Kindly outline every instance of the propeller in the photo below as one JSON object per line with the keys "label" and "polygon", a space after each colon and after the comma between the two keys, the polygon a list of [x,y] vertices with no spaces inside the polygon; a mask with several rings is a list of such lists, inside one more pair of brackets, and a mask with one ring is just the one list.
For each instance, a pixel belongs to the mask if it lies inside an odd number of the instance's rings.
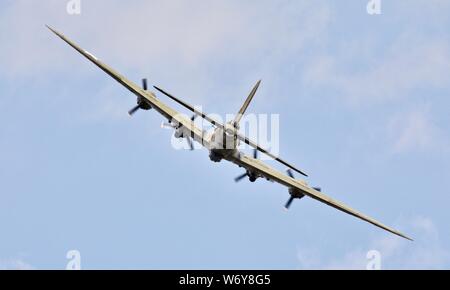
{"label": "propeller", "polygon": [[285,209],[286,211],[289,210],[290,207],[295,198],[295,197],[291,195],[285,206]]}
{"label": "propeller", "polygon": [[147,79],[145,78],[143,79],[142,80],[142,86],[145,91],[149,90],[148,89],[148,86]]}
{"label": "propeller", "polygon": [[234,179],[236,183],[239,182],[246,177],[248,177],[250,181],[251,182],[255,182],[257,178],[257,176],[247,170],[244,174],[238,176]]}
{"label": "propeller", "polygon": [[290,177],[295,179],[295,177],[291,169],[289,169],[288,168],[287,173]]}
{"label": "propeller", "polygon": [[194,149],[194,145],[192,141],[191,137],[187,136],[185,136],[185,138],[191,151],[195,150]]}
{"label": "propeller", "polygon": [[[175,129],[175,133],[173,134],[177,134],[178,130],[182,128],[181,127],[179,124],[178,126],[170,121],[168,122],[162,122],[161,124],[161,128],[174,129]],[[180,132],[180,135],[175,137],[180,137],[185,138],[191,151],[195,149],[194,146],[193,142],[190,136],[185,134],[184,132]]]}
{"label": "propeller", "polygon": [[[182,126],[182,125],[177,126],[179,127],[175,126],[173,127],[177,130],[182,130],[181,137],[186,139],[188,145],[190,150],[192,151],[196,148],[194,148],[194,144],[192,140],[190,135],[185,133],[187,132],[183,130]],[[195,121],[196,116],[194,114],[190,119],[192,122]]]}
{"label": "propeller", "polygon": [[139,104],[137,105],[130,110],[128,112],[129,115],[131,116],[135,114],[140,108],[140,105]]}
{"label": "propeller", "polygon": [[[249,179],[251,182],[255,182],[257,178],[257,177],[254,176],[256,175],[250,174],[247,170],[246,173],[243,174],[238,176],[234,179],[236,183],[239,182],[246,177],[249,177]],[[254,159],[258,159],[258,151],[259,150],[255,149],[253,151],[253,157]]]}
{"label": "propeller", "polygon": [[[287,202],[284,207],[286,211],[288,211],[292,203],[295,199],[300,199],[304,197],[304,194],[299,191],[299,190],[292,188],[290,188],[289,191],[290,196]],[[294,179],[295,179],[294,173],[293,173],[291,169],[287,169],[286,173],[287,171],[288,176]]]}
{"label": "propeller", "polygon": [[[183,136],[182,137],[186,139],[188,145],[190,150],[192,151],[196,148],[194,148],[194,144],[190,136],[183,134]],[[163,129],[165,127],[169,127],[177,129],[174,125],[166,123],[163,123],[162,125]],[[197,115],[194,114],[190,119],[193,123],[194,122],[197,116]]]}
{"label": "propeller", "polygon": [[[294,199],[300,199],[304,197],[305,196],[300,190],[293,188],[291,188],[289,189],[290,197],[285,206],[285,210],[288,211]],[[288,169],[287,171],[287,175],[292,178],[295,179],[295,177],[291,169]],[[322,189],[319,187],[311,187],[315,190],[321,192]]]}
{"label": "propeller", "polygon": [[239,176],[234,179],[236,181],[234,182],[239,182],[240,181],[249,175],[246,173],[243,174]]}
{"label": "propeller", "polygon": [[[139,109],[147,110],[151,109],[151,107],[149,103],[142,97],[138,97],[137,100],[137,105],[127,112],[131,116],[135,114]],[[147,79],[142,79],[142,87],[146,92],[148,88],[148,86]]]}

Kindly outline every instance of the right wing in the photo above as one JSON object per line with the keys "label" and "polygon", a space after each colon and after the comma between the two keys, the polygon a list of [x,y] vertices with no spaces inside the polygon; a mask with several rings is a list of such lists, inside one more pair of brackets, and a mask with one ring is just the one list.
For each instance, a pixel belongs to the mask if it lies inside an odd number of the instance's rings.
{"label": "right wing", "polygon": [[300,181],[285,175],[278,171],[268,166],[259,160],[246,156],[242,154],[239,158],[235,158],[231,161],[245,168],[258,173],[268,179],[284,185],[289,188],[293,188],[301,191],[305,195],[337,209],[374,225],[387,231],[399,236],[412,241],[413,240],[398,231],[387,226],[343,204],[314,189],[309,187]]}
{"label": "right wing", "polygon": [[[226,131],[231,131],[229,130],[235,131],[234,127],[228,124],[223,125],[222,123],[209,116],[198,110],[194,107],[186,102],[174,96],[160,88],[154,85],[154,88],[189,110],[196,114],[200,116],[212,124]],[[309,176],[307,174],[290,164],[278,157],[274,155],[267,150],[262,147],[245,136],[244,136],[237,132],[236,135],[238,139],[256,149],[277,161],[299,173],[305,176]],[[255,92],[259,83],[258,83],[256,87]]]}

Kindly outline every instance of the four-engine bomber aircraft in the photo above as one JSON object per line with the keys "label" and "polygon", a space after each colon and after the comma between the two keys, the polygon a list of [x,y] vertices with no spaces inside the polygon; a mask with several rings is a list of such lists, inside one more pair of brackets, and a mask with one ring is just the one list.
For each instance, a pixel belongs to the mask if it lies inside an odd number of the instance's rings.
{"label": "four-engine bomber aircraft", "polygon": [[[289,190],[290,197],[285,207],[288,209],[294,199],[300,199],[306,196],[312,198],[365,221],[394,234],[409,240],[413,240],[397,231],[323,194],[319,188],[309,187],[305,181],[294,178],[292,170],[306,176],[302,171],[289,164],[239,133],[239,123],[261,83],[259,81],[253,89],[233,121],[224,124],[199,111],[192,106],[157,87],[154,88],[169,97],[194,113],[193,118],[187,118],[168,106],[157,98],[154,93],[147,90],[147,81],[143,80],[142,88],[126,78],[102,62],[92,54],[84,50],[68,39],[62,34],[47,26],[55,34],[130,91],[137,96],[137,106],[129,111],[130,116],[140,109],[145,110],[153,109],[169,120],[166,125],[175,129],[175,138],[185,138],[192,150],[193,146],[192,139],[201,144],[210,151],[210,160],[218,162],[224,159],[246,169],[246,173],[236,178],[236,182],[246,177],[253,182],[258,178],[263,178],[286,186]],[[286,175],[268,166],[257,158],[258,151],[268,155],[289,168]],[[194,120],[197,115],[209,122],[215,127],[212,132],[206,132],[195,125]],[[256,149],[253,156],[248,156],[236,149],[240,141],[245,143]]]}

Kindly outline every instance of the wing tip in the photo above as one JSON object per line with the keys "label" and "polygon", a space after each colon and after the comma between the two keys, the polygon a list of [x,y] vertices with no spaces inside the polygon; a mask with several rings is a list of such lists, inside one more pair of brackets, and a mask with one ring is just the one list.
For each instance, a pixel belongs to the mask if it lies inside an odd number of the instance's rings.
{"label": "wing tip", "polygon": [[408,236],[407,236],[404,234],[394,229],[386,227],[381,228],[387,231],[400,237],[410,241],[413,242],[414,240]]}
{"label": "wing tip", "polygon": [[45,24],[46,29],[47,28],[52,32],[58,36],[61,37],[61,34],[57,31],[47,24]]}
{"label": "wing tip", "polygon": [[52,27],[47,24],[45,24],[45,27],[49,29],[50,31],[55,32],[55,31]]}
{"label": "wing tip", "polygon": [[412,242],[414,242],[414,239],[411,238],[405,235],[401,234],[398,235],[402,237],[403,237],[403,238]]}

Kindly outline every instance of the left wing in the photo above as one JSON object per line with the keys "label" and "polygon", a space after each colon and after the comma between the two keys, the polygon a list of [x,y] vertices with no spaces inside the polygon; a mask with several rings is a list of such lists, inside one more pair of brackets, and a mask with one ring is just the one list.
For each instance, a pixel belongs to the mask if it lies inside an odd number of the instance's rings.
{"label": "left wing", "polygon": [[195,126],[193,121],[169,107],[159,100],[158,100],[154,94],[143,89],[117,72],[113,69],[99,60],[99,59],[92,54],[78,46],[63,35],[47,25],[48,30],[49,29],[68,44],[114,79],[125,87],[131,92],[137,96],[145,99],[150,105],[154,109],[165,117],[170,121],[176,123],[180,126],[189,131],[189,135],[195,140],[199,142],[208,148],[210,146],[205,139],[203,130],[202,130]]}
{"label": "left wing", "polygon": [[374,225],[387,231],[404,238],[412,241],[413,240],[398,231],[387,226],[341,203],[314,189],[309,187],[300,181],[283,174],[279,171],[275,170],[259,160],[247,156],[241,153],[241,155],[230,160],[238,165],[255,172],[270,180],[277,182],[290,188],[300,190],[303,194],[319,201],[337,209]]}

